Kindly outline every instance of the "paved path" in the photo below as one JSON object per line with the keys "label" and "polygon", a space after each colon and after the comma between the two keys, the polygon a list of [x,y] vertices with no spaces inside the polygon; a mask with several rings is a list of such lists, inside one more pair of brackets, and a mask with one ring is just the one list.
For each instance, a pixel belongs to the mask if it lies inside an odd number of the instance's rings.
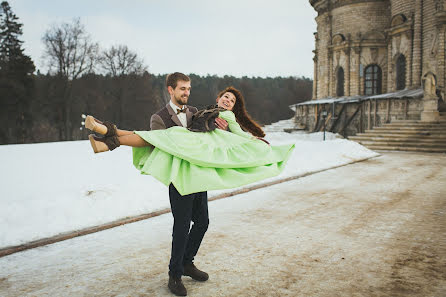
{"label": "paved path", "polygon": [[[190,296],[446,296],[446,156],[442,154],[386,153],[380,157],[244,194],[210,203],[211,224],[195,263],[210,273],[210,280],[201,284],[185,277],[184,281]],[[170,296],[166,286],[170,245],[171,213],[155,218],[0,258],[0,296]]]}

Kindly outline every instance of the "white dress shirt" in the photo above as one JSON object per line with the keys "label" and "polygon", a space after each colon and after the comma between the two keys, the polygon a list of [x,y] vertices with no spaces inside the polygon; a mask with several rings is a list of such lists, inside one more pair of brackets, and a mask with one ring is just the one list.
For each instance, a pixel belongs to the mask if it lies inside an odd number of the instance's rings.
{"label": "white dress shirt", "polygon": [[[182,113],[177,114],[177,116],[181,123],[183,127],[187,127],[187,122],[186,113],[184,112],[180,112]],[[169,103],[175,113],[177,113],[177,110],[181,110],[186,108],[185,104],[184,106],[183,104],[183,108],[180,108],[176,105],[170,100]]]}

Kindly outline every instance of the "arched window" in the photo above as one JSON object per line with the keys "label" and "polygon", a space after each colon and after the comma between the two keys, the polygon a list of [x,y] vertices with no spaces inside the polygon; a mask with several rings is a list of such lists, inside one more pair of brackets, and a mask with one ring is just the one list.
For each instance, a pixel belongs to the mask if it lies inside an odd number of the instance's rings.
{"label": "arched window", "polygon": [[365,68],[365,95],[372,95],[381,94],[381,87],[382,73],[381,69],[378,65],[374,64],[370,65]]}
{"label": "arched window", "polygon": [[406,77],[406,61],[405,56],[401,54],[398,58],[396,62],[396,88],[397,90],[401,90],[405,89]]}
{"label": "arched window", "polygon": [[344,96],[344,71],[342,67],[339,67],[336,74],[337,81],[336,92],[336,96]]}

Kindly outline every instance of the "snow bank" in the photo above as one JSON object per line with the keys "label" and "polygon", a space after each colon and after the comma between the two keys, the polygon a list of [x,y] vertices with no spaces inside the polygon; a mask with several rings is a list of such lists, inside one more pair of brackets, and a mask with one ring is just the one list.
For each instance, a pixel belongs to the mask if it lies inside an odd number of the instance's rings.
{"label": "snow bank", "polygon": [[[65,142],[0,146],[0,162],[2,166],[0,184],[0,247],[15,245],[50,236],[112,221],[121,218],[142,214],[169,207],[168,191],[166,187],[150,176],[142,175],[132,166],[132,153],[130,147],[122,147],[111,153],[93,154],[88,141]],[[296,143],[296,148],[284,172],[279,176],[268,180],[275,180],[323,169],[378,155],[357,143],[343,139],[332,133],[326,133],[327,142],[322,141],[322,133],[305,134],[301,132],[297,133],[272,132],[267,135],[267,140],[276,145],[287,143]],[[234,190],[210,191],[209,197]]]}

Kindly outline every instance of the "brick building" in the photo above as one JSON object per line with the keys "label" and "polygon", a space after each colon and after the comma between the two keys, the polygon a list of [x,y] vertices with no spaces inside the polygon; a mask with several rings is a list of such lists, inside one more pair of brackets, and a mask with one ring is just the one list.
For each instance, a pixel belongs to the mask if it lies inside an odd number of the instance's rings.
{"label": "brick building", "polygon": [[445,64],[446,0],[310,0],[309,2],[318,13],[316,18],[317,28],[315,36],[313,100],[294,105],[297,120],[309,130],[318,130],[321,122],[320,113],[325,110],[324,116],[328,113],[327,125],[335,132],[351,135],[396,119],[420,119],[424,121],[436,121],[444,107],[446,73]]}

